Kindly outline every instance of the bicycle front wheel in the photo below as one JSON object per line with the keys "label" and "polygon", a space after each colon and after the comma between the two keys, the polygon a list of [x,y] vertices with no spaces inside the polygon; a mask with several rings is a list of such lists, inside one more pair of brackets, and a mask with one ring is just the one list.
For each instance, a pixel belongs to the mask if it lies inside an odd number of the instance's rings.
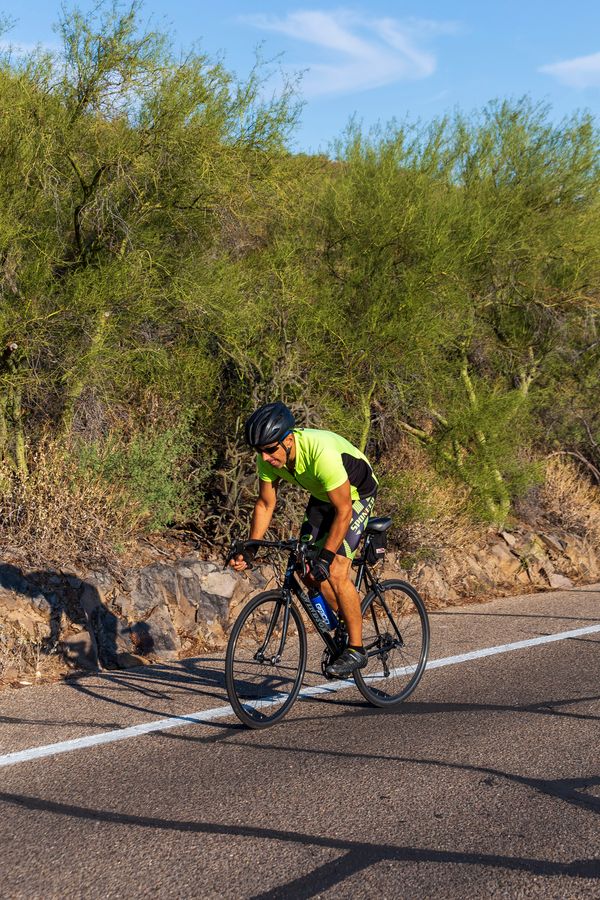
{"label": "bicycle front wheel", "polygon": [[307,660],[307,644],[305,627],[297,608],[290,602],[286,628],[285,620],[286,603],[280,590],[257,595],[244,607],[233,627],[226,651],[226,688],[233,710],[241,721],[250,728],[264,728],[279,722],[288,712],[296,698],[301,686]]}
{"label": "bicycle front wheel", "polygon": [[363,623],[363,644],[368,655],[367,667],[354,671],[354,678],[358,688],[368,702],[379,707],[389,707],[403,702],[414,691],[422,676],[426,665],[429,647],[429,622],[424,603],[415,589],[407,583],[399,580],[389,580],[379,584],[380,592],[371,590],[362,603]]}

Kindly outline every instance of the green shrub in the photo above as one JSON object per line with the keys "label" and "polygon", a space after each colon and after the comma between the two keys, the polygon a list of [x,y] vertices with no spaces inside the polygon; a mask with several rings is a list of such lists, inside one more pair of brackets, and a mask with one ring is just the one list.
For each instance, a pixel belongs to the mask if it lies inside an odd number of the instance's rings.
{"label": "green shrub", "polygon": [[201,484],[209,466],[209,462],[195,469],[192,465],[191,438],[189,426],[170,428],[162,432],[147,430],[128,438],[113,434],[106,441],[80,446],[78,450],[80,473],[85,478],[88,474],[99,476],[109,484],[119,486],[139,508],[147,530],[157,530],[175,521],[189,519],[197,514],[202,500]]}

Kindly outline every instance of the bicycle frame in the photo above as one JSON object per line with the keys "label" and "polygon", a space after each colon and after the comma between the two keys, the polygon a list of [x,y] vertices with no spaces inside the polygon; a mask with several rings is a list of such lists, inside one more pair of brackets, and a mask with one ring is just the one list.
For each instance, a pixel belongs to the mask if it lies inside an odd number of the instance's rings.
{"label": "bicycle frame", "polygon": [[[377,595],[379,602],[385,611],[389,621],[391,622],[396,633],[400,646],[405,645],[395,620],[385,600],[384,593],[380,586],[379,581],[373,574],[366,561],[367,553],[370,541],[369,535],[367,535],[362,550],[362,555],[353,562],[358,569],[355,584],[356,588],[359,594],[364,580],[366,585],[367,591],[374,591]],[[373,620],[373,624],[379,640],[381,640],[381,633],[373,605],[371,605],[371,616]],[[375,655],[368,651],[372,648],[366,648],[369,656]]]}
{"label": "bicycle frame", "polygon": [[[261,647],[253,657],[262,663],[265,659],[264,654],[280,616],[282,608],[284,617],[278,651],[269,661],[275,664],[281,659],[286,642],[289,623],[289,610],[293,595],[312,623],[329,651],[333,654],[338,648],[336,640],[315,609],[299,579],[298,570],[305,563],[306,549],[301,545],[296,545],[291,549],[282,586],[282,600],[275,606]],[[401,635],[386,603],[377,579],[373,574],[366,561],[366,554],[368,547],[368,536],[363,546],[363,554],[352,563],[357,569],[355,584],[357,591],[360,592],[364,581],[367,590],[376,592],[381,603],[392,623],[400,644],[404,644]],[[379,639],[381,639],[379,624],[373,608],[371,608],[374,626]]]}
{"label": "bicycle frame", "polygon": [[254,656],[259,662],[264,660],[264,653],[279,619],[283,606],[283,613],[284,617],[278,651],[271,661],[275,663],[279,661],[286,643],[289,620],[289,610],[293,594],[296,598],[299,604],[315,627],[328,649],[334,653],[336,649],[336,643],[329,630],[322,621],[309,599],[308,594],[300,582],[297,574],[299,565],[303,562],[305,555],[300,547],[299,551],[294,549],[290,553],[282,587],[282,598],[273,611],[262,646]]}
{"label": "bicycle frame", "polygon": [[[289,710],[299,694],[306,667],[309,650],[306,615],[323,642],[320,668],[324,679],[335,679],[336,661],[348,646],[348,635],[342,615],[337,626],[309,587],[317,583],[307,577],[317,548],[296,539],[269,541],[252,539],[232,544],[226,564],[240,556],[250,565],[255,551],[260,547],[286,555],[274,562],[276,572],[281,572],[276,590],[271,589],[252,598],[240,613],[233,626],[226,653],[225,680],[233,711],[244,724],[252,728],[264,728],[279,721]],[[373,570],[385,543],[377,536],[389,528],[389,522],[379,519],[365,535],[362,548],[353,562],[355,586],[361,595],[360,608],[364,626],[363,641],[369,667],[364,673],[358,669],[353,673],[357,688],[371,705],[384,708],[403,702],[414,690],[425,670],[429,641],[429,631],[426,608],[414,588],[398,579],[383,580]],[[349,574],[348,561],[339,569]],[[376,688],[371,683],[375,681],[383,683]],[[313,654],[318,649],[311,640]],[[238,571],[245,566],[235,565]]]}

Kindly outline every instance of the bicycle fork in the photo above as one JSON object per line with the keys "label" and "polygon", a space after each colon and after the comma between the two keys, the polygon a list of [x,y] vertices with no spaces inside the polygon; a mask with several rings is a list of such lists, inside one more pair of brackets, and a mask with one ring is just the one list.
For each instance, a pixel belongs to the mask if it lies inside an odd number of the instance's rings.
{"label": "bicycle fork", "polygon": [[[280,661],[284,650],[289,622],[289,617],[290,597],[286,596],[283,600],[278,600],[273,611],[262,646],[258,649],[253,658],[260,663],[267,663],[273,666],[277,665]],[[280,641],[278,650],[276,654],[269,656],[265,655],[268,646],[278,621],[283,606],[283,621]]]}

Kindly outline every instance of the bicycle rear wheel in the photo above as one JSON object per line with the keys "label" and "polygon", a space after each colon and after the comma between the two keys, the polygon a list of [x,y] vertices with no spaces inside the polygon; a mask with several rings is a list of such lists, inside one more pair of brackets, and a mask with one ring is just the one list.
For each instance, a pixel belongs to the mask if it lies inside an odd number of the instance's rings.
{"label": "bicycle rear wheel", "polygon": [[414,691],[422,676],[426,665],[429,647],[429,623],[424,603],[415,589],[408,583],[398,580],[380,582],[381,596],[374,590],[370,591],[362,603],[363,621],[363,642],[369,658],[366,667],[353,673],[358,688],[368,702],[379,707],[388,707],[401,703]]}
{"label": "bicycle rear wheel", "polygon": [[279,722],[286,715],[296,698],[301,686],[307,660],[307,644],[305,627],[297,609],[291,602],[284,646],[281,645],[285,614],[285,603],[281,591],[269,591],[254,597],[243,609],[233,627],[227,647],[225,672],[227,693],[234,711],[240,720],[250,728],[264,728]]}

